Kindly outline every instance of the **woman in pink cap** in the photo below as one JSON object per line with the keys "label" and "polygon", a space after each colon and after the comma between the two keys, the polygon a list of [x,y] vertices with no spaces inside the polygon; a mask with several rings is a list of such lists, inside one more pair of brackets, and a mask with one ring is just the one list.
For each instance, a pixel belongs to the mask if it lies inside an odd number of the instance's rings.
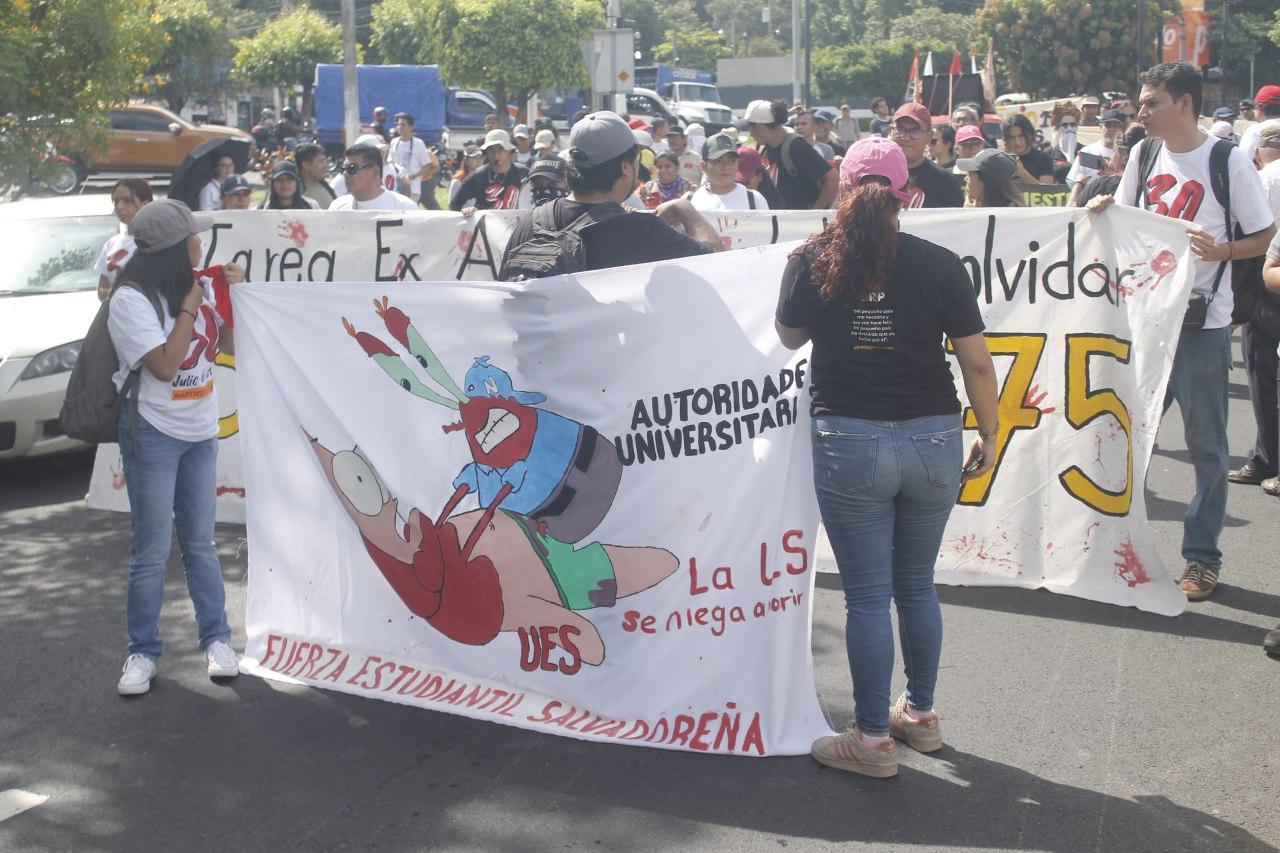
{"label": "woman in pink cap", "polygon": [[[899,210],[907,198],[908,166],[900,146],[876,136],[851,145],[840,167],[840,193],[835,220],[793,253],[783,277],[775,325],[783,345],[794,350],[812,340],[811,401],[814,481],[820,510],[837,559],[847,606],[846,640],[853,683],[855,721],[845,733],[816,740],[811,754],[826,765],[875,777],[895,776],[899,765],[895,737],[924,753],[942,748],[940,725],[933,708],[942,637],[941,613],[933,583],[934,567],[946,523],[963,481],[983,476],[993,467],[997,414],[996,380],[971,279],[956,253],[899,230]],[[964,462],[962,411],[944,344],[946,337],[953,343],[979,435]],[[890,686],[895,653],[889,607],[891,597],[896,602],[907,678],[907,692],[890,707]]]}

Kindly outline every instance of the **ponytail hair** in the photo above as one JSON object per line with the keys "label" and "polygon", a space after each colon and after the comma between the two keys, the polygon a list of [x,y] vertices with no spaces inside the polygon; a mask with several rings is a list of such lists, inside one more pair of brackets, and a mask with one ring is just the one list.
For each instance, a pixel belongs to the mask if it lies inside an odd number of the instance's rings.
{"label": "ponytail hair", "polygon": [[866,178],[848,194],[838,209],[836,217],[823,231],[809,238],[792,256],[808,255],[812,277],[818,286],[818,293],[822,303],[831,304],[884,291],[893,274],[898,246],[898,231],[896,219],[901,204],[883,179]]}

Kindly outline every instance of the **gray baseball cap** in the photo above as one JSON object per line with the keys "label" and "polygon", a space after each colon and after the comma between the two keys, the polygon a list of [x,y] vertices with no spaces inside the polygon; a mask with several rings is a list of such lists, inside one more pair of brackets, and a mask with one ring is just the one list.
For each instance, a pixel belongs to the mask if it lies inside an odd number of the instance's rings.
{"label": "gray baseball cap", "polygon": [[1012,178],[1017,168],[1017,161],[1011,156],[994,148],[984,148],[972,158],[962,158],[956,161],[956,167],[965,172],[976,172],[999,179],[1008,179]]}
{"label": "gray baseball cap", "polygon": [[202,214],[193,214],[185,203],[173,199],[157,199],[138,209],[131,226],[138,249],[145,253],[153,253],[169,248],[186,239],[189,235],[210,229],[213,225],[212,217]]}
{"label": "gray baseball cap", "polygon": [[610,111],[599,111],[588,115],[572,126],[569,139],[569,150],[574,162],[589,166],[596,166],[621,156],[631,151],[638,145],[632,130],[618,114]]}

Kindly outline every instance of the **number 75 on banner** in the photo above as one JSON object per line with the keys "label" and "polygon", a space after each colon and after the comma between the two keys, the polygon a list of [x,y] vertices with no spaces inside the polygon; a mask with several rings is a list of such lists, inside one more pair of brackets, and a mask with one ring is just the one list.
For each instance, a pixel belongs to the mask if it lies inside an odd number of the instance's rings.
{"label": "number 75 on banner", "polygon": [[[1101,513],[1113,516],[1126,516],[1130,511],[1133,487],[1133,446],[1130,411],[1112,388],[1092,388],[1089,369],[1091,357],[1111,358],[1124,365],[1130,364],[1131,342],[1108,335],[1082,333],[1065,335],[1065,418],[1074,429],[1081,430],[1099,418],[1110,415],[1117,421],[1125,436],[1126,452],[1125,479],[1122,491],[1112,491],[1093,481],[1079,466],[1071,465],[1058,474],[1059,482],[1071,496]],[[989,333],[984,336],[993,357],[1009,356],[1013,359],[998,397],[999,426],[995,441],[995,464],[988,473],[963,485],[958,502],[962,505],[982,506],[986,503],[1014,433],[1038,427],[1044,414],[1029,398],[1033,381],[1047,342],[1046,334]],[[965,428],[977,428],[976,416],[971,408],[965,408],[964,419]]]}

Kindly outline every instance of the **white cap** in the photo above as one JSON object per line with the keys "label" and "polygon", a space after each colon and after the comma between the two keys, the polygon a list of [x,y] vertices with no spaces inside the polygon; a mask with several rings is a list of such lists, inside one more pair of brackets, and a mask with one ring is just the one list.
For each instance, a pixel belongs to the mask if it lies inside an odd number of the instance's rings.
{"label": "white cap", "polygon": [[648,132],[643,130],[632,130],[636,145],[646,148],[652,148],[654,143],[652,135]]}
{"label": "white cap", "polygon": [[541,147],[551,146],[556,144],[556,135],[551,129],[543,128],[537,132],[534,138],[534,146]]}
{"label": "white cap", "polygon": [[1234,131],[1232,123],[1225,121],[1216,121],[1211,125],[1210,134],[1220,139],[1227,140],[1233,139]]}
{"label": "white cap", "polygon": [[770,102],[766,100],[754,100],[749,103],[744,115],[744,119],[749,123],[772,124],[775,120]]}
{"label": "white cap", "polygon": [[384,149],[388,146],[387,142],[380,136],[376,134],[366,134],[357,138],[355,142],[355,146],[371,146]]}

